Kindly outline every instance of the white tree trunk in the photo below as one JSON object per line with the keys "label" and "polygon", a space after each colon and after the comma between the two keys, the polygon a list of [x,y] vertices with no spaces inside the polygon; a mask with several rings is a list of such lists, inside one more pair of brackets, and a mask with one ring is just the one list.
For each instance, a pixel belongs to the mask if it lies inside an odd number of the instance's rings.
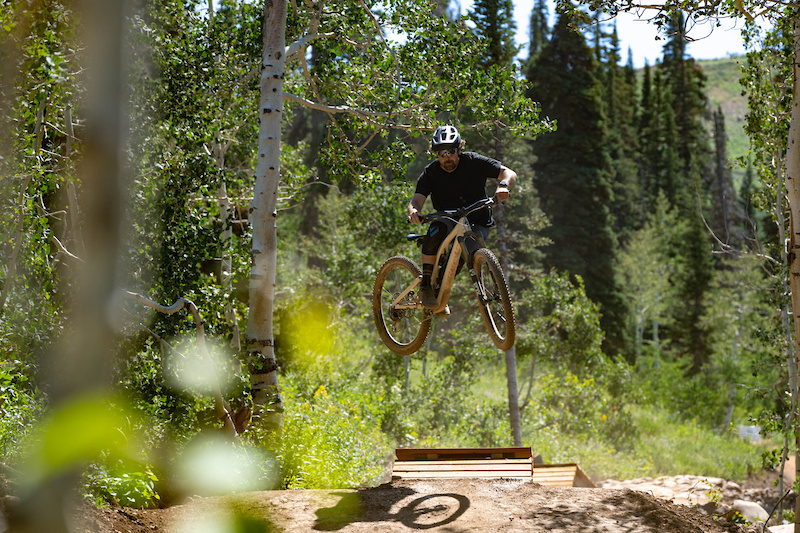
{"label": "white tree trunk", "polygon": [[518,391],[516,349],[514,345],[509,350],[505,351],[506,373],[507,379],[508,393],[509,411],[511,430],[514,446],[518,447],[522,446],[522,439],[521,420],[518,395]]}
{"label": "white tree trunk", "polygon": [[[507,380],[508,402],[510,428],[514,446],[518,447],[522,446],[522,439],[521,416],[519,404],[519,394],[517,374],[516,346],[512,346],[509,350],[505,351],[506,374]],[[496,217],[501,266],[508,285],[509,279],[510,265],[508,247],[508,237],[506,231],[506,221],[504,205],[497,205],[496,210]],[[495,126],[495,154],[498,160],[502,160],[503,154],[499,128]]]}
{"label": "white tree trunk", "polygon": [[283,81],[285,65],[285,32],[287,5],[285,0],[265,0],[264,43],[260,87],[261,94],[259,110],[260,122],[258,152],[253,201],[250,210],[250,219],[253,232],[251,266],[249,285],[249,313],[246,336],[248,349],[254,366],[251,370],[251,382],[256,415],[268,405],[278,412],[283,411],[279,393],[274,349],[273,316],[277,261],[277,195],[280,173],[281,130],[283,111]]}
{"label": "white tree trunk", "polygon": [[[798,242],[800,234],[800,88],[798,88],[798,75],[800,71],[798,64],[800,60],[800,18],[794,18],[794,34],[793,75],[794,84],[791,115],[785,163],[786,167],[785,181],[787,197],[790,209],[790,231],[789,276],[794,324],[794,357],[797,358],[800,353],[800,348],[797,343],[800,338],[800,246]],[[797,430],[797,426],[800,421],[797,410],[798,403],[796,399],[797,391],[793,389],[794,419],[797,450],[800,450],[800,434]],[[795,511],[795,533],[800,533],[800,498],[798,498]],[[800,475],[800,451],[796,459],[796,475]],[[790,382],[797,383],[796,379],[790,378]],[[800,367],[797,363],[794,368]]]}
{"label": "white tree trunk", "polygon": [[[508,397],[509,419],[514,446],[518,447],[522,445],[522,438],[521,417],[519,405],[517,370],[516,347],[512,346],[510,349],[505,351],[506,372]],[[508,282],[509,263],[508,258],[505,213],[504,206],[498,205],[496,211],[497,226],[501,265],[507,284]]]}

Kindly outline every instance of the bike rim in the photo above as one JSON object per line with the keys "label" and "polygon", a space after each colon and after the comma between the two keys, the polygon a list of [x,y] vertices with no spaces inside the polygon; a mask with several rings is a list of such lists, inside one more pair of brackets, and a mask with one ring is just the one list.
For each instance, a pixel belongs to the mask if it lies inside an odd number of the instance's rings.
{"label": "bike rim", "polygon": [[[381,306],[382,318],[385,329],[393,341],[399,345],[407,345],[414,341],[419,333],[424,316],[424,311],[420,309],[399,309],[393,306],[392,302],[412,283],[417,276],[404,268],[395,268],[386,278],[381,291]],[[416,290],[407,295],[398,304],[413,304]]]}

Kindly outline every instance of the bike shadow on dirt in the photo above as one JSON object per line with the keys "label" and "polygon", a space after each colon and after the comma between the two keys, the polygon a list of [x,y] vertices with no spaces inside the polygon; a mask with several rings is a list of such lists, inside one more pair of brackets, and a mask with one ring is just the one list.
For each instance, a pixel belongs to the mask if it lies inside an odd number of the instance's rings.
{"label": "bike shadow on dirt", "polygon": [[378,487],[361,489],[355,492],[336,492],[331,494],[341,498],[333,507],[321,508],[316,511],[317,519],[314,525],[314,531],[336,531],[351,523],[360,522],[398,522],[411,529],[423,530],[441,526],[453,522],[466,512],[470,505],[469,499],[463,495],[450,493],[425,494],[405,502],[403,501],[418,493],[412,489],[407,487],[392,487],[383,485]]}

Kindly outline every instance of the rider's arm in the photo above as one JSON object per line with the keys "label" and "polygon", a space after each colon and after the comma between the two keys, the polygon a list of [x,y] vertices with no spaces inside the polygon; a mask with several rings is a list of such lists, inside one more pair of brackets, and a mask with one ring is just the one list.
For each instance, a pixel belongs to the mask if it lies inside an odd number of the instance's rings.
{"label": "rider's arm", "polygon": [[422,221],[419,216],[424,204],[427,197],[420,193],[415,193],[412,198],[408,206],[408,221],[415,223],[421,223]]}
{"label": "rider's arm", "polygon": [[498,180],[498,185],[495,194],[500,202],[505,202],[508,198],[510,189],[515,183],[517,176],[516,172],[505,166],[501,166],[500,172],[497,178]]}

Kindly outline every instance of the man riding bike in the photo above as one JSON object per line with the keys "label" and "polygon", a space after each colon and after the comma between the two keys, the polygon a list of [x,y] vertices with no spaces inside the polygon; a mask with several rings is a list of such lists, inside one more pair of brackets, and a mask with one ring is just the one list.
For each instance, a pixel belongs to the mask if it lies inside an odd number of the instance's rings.
{"label": "man riding bike", "polygon": [[[487,179],[498,179],[498,184],[495,195],[500,202],[506,201],[517,176],[515,172],[495,160],[473,152],[463,152],[465,142],[455,127],[448,125],[437,128],[432,137],[431,150],[438,158],[428,164],[418,178],[415,192],[408,206],[408,222],[422,223],[420,215],[426,199],[430,194],[434,209],[439,211],[463,208],[481,199],[488,198],[485,186]],[[420,284],[420,299],[425,308],[436,308],[437,300],[431,281],[431,277],[438,248],[457,222],[450,219],[439,219],[431,222],[422,246],[422,278]],[[471,213],[468,218],[473,225],[473,230],[485,239],[494,222],[489,208]]]}

